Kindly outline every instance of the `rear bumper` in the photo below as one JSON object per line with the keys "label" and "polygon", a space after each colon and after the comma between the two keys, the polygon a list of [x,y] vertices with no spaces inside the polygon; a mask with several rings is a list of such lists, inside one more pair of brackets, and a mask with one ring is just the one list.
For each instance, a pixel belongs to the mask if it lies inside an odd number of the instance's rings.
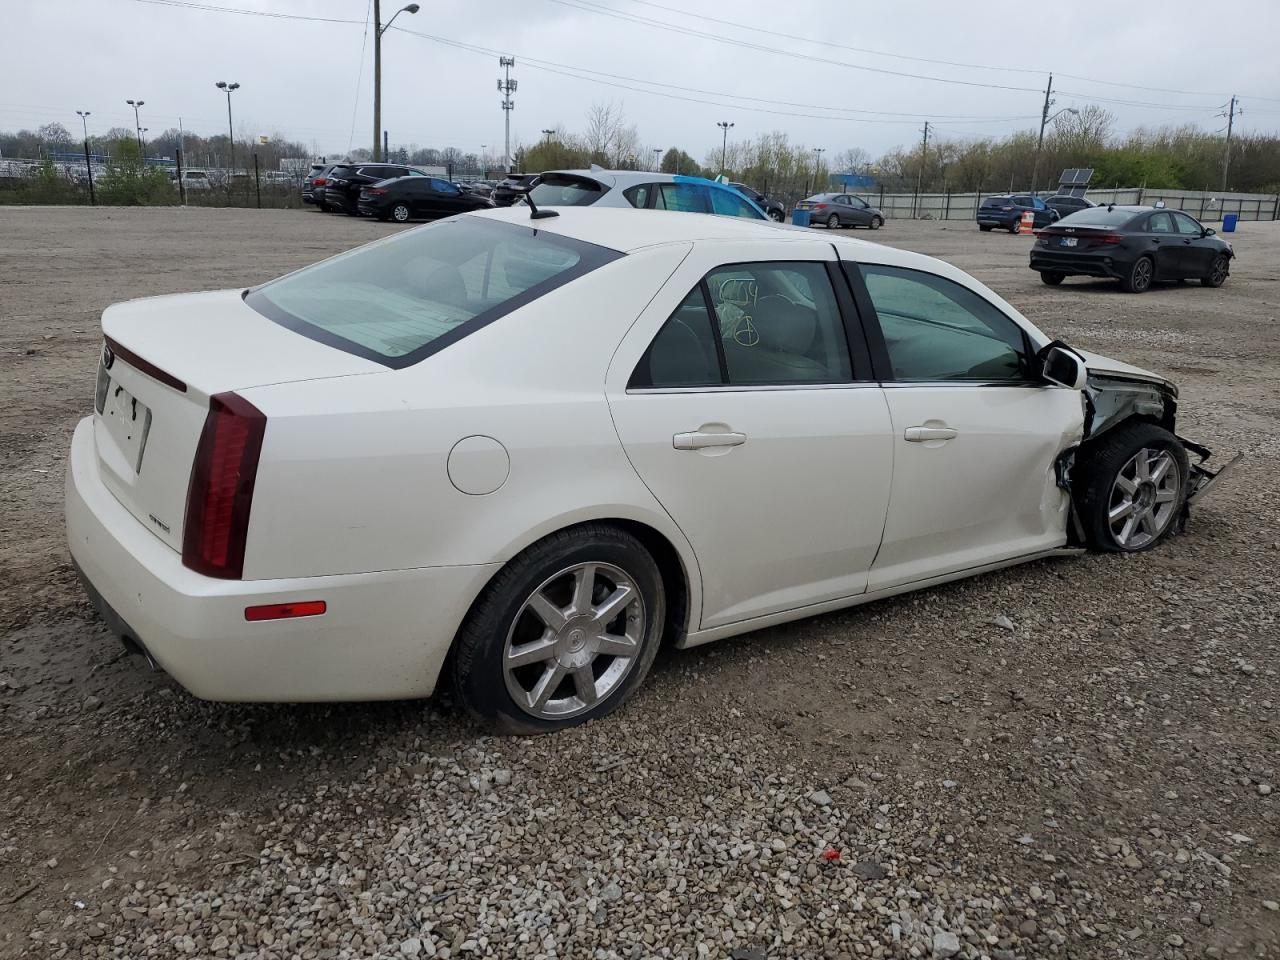
{"label": "rear bumper", "polygon": [[[499,564],[492,564],[290,579],[230,581],[204,577],[183,566],[179,555],[130,515],[102,483],[93,446],[92,419],[86,417],[74,432],[66,479],[66,531],[71,555],[109,627],[147,652],[167,672],[198,698],[227,701],[302,701],[390,699],[428,696],[432,691],[454,635],[472,602]],[[328,609],[322,616],[249,623],[244,616],[246,606],[324,599]]]}
{"label": "rear bumper", "polygon": [[1057,272],[1069,275],[1078,275],[1111,278],[1119,278],[1124,275],[1128,264],[1119,262],[1113,257],[1101,254],[1073,254],[1050,251],[1032,250],[1030,257],[1030,268],[1038,272]]}
{"label": "rear bumper", "polygon": [[977,223],[981,226],[987,226],[1008,229],[1012,226],[1014,222],[1020,220],[1020,216],[1006,215],[1008,216],[1000,216],[981,214],[977,216]]}

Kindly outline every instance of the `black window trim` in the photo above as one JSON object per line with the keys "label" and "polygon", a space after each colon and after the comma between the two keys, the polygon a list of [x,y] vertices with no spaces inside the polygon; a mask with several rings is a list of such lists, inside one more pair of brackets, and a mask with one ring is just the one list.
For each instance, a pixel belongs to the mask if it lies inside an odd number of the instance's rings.
{"label": "black window trim", "polygon": [[[456,342],[564,285],[626,256],[623,252],[548,231],[547,236],[580,254],[577,265],[528,288],[520,294],[474,317],[417,349],[397,357],[389,357],[294,316],[270,301],[263,293],[275,280],[245,290],[241,298],[248,306],[269,319],[300,335],[334,348],[396,370],[412,366]],[[520,231],[536,237],[543,231],[528,226],[464,215],[457,218],[442,220],[421,229],[444,228],[461,223],[504,232]]]}
{"label": "black window trim", "polygon": [[[716,351],[721,383],[695,386],[653,386],[647,364],[650,349],[692,290],[682,297],[675,308],[662,322],[649,341],[627,380],[626,392],[663,394],[719,391],[724,392],[774,391],[788,389],[844,389],[852,387],[876,386],[862,323],[846,284],[841,281],[841,261],[779,258],[721,263],[709,268],[698,281],[696,287],[701,289],[707,321]],[[711,273],[729,269],[778,264],[818,264],[823,266],[837,306],[850,360],[850,379],[818,382],[750,383],[730,383],[726,359],[707,278]],[[639,377],[643,366],[645,377]]]}
{"label": "black window trim", "polygon": [[1022,379],[990,380],[939,379],[935,380],[901,379],[894,375],[879,319],[862,274],[862,267],[883,267],[912,272],[954,283],[950,278],[925,270],[884,263],[849,261],[842,260],[841,264],[860,314],[865,320],[863,326],[877,380],[882,387],[897,388],[920,386],[985,387],[1045,387],[1048,382],[1034,376],[1035,346],[1025,328],[996,305],[964,284],[956,284],[973,294],[1011,322],[1019,331],[1023,344],[1023,358],[1028,376]]}

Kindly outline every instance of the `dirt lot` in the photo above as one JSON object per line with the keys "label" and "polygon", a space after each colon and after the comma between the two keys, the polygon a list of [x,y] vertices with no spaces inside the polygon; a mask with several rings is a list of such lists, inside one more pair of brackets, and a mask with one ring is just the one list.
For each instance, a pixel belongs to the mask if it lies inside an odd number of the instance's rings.
{"label": "dirt lot", "polygon": [[1173,375],[1182,386],[1181,432],[1249,459],[1193,517],[1185,534],[1152,554],[1047,561],[661,658],[639,698],[611,720],[540,740],[482,738],[446,702],[324,706],[230,706],[200,702],[128,657],[96,622],[73,580],[60,528],[64,455],[74,423],[90,408],[102,308],[125,297],[251,284],[384,233],[389,227],[306,211],[0,209],[0,832],[0,957],[830,957],[1280,957],[1280,679],[1277,675],[1280,549],[1280,224],[1242,224],[1233,276],[1222,290],[1169,286],[1136,297],[1088,280],[1048,289],[1024,266],[1030,241],[958,224],[892,222],[876,239],[941,256],[978,275],[1054,336]]}

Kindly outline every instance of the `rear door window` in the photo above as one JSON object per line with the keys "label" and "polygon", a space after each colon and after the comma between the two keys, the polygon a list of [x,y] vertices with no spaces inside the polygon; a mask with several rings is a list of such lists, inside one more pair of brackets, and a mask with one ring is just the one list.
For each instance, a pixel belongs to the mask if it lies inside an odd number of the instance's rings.
{"label": "rear door window", "polygon": [[699,184],[679,183],[663,183],[657,185],[654,205],[656,209],[684,212],[709,212],[706,188]]}
{"label": "rear door window", "polygon": [[356,249],[248,291],[246,304],[281,325],[335,348],[397,368],[413,364],[481,327],[567,283],[622,256],[620,252],[520,225],[465,216],[414,229]]}
{"label": "rear door window", "polygon": [[1151,233],[1166,234],[1170,234],[1174,232],[1174,228],[1172,218],[1170,214],[1166,212],[1161,212],[1153,214],[1148,218],[1146,230]]}

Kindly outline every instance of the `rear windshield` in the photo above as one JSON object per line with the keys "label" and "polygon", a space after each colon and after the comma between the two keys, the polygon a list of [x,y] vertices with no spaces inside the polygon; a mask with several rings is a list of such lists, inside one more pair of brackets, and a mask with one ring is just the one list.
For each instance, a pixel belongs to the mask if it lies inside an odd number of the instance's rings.
{"label": "rear windshield", "polygon": [[1012,199],[1008,197],[989,197],[982,202],[982,207],[999,207],[1007,205],[1013,205]]}
{"label": "rear windshield", "polygon": [[579,176],[553,173],[543,175],[529,193],[534,203],[539,206],[585,206],[594,203],[609,189],[594,179]]}
{"label": "rear windshield", "polygon": [[413,364],[500,317],[623,255],[616,251],[520,225],[466,216],[413,229],[356,249],[251,290],[245,296],[246,304],[270,319],[301,334],[347,352],[397,368]]}
{"label": "rear windshield", "polygon": [[1120,208],[1109,209],[1105,207],[1094,207],[1076,211],[1058,220],[1055,225],[1068,225],[1074,227],[1117,227],[1125,225],[1137,215],[1134,211]]}

